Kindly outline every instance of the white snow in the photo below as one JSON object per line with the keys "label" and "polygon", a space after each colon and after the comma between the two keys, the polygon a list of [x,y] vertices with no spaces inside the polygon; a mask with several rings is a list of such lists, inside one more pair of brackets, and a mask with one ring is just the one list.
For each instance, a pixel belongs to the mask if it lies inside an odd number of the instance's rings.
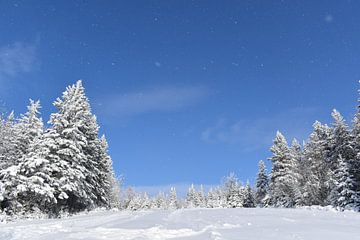
{"label": "white snow", "polygon": [[34,240],[38,239],[45,240],[67,239],[74,240],[79,239],[94,240],[98,239],[113,240],[141,240],[186,239],[197,240],[201,239],[208,240],[252,240],[286,240],[326,240],[359,239],[360,233],[360,214],[353,212],[340,212],[309,208],[305,209],[194,209],[167,211],[158,210],[133,212],[127,211],[102,211],[89,213],[61,219],[44,220],[20,220],[13,222],[0,224],[0,240]]}

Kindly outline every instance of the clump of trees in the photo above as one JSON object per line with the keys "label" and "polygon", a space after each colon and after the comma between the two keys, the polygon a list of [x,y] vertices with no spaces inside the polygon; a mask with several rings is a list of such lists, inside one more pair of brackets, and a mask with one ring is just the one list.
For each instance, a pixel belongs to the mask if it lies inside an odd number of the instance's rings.
{"label": "clump of trees", "polygon": [[81,80],[75,84],[67,87],[62,96],[53,103],[58,111],[50,115],[49,127],[45,127],[40,114],[40,102],[31,100],[26,113],[17,118],[12,111],[9,116],[0,118],[0,210],[10,214],[24,214],[40,212],[52,216],[56,216],[63,212],[73,213],[98,207],[115,207],[119,205],[119,198],[117,181],[112,166],[112,161],[108,153],[108,147],[105,136],[99,136],[99,128],[96,118],[92,113],[89,101],[85,94]]}
{"label": "clump of trees", "polygon": [[[313,125],[313,130],[308,139],[302,146],[295,139],[290,147],[282,133],[277,132],[271,150],[273,154],[270,159],[272,163],[272,168],[269,179],[269,187],[265,195],[261,190],[259,199],[262,205],[280,207],[288,207],[318,205],[322,206],[331,205],[340,209],[352,209],[359,210],[360,204],[360,105],[350,128],[342,116],[336,109],[332,111],[333,122],[331,126],[316,121]],[[263,189],[262,177],[258,177],[257,188]]]}
{"label": "clump of trees", "polygon": [[[224,180],[224,185],[210,189],[206,195],[202,188],[197,190],[191,185],[184,200],[177,200],[177,208],[191,208],[196,207],[219,208],[264,207],[283,207],[287,208],[313,205],[324,206],[332,206],[340,210],[350,209],[360,211],[360,99],[359,106],[350,127],[342,116],[336,109],[332,111],[333,122],[331,126],[315,121],[312,132],[307,140],[302,145],[295,139],[289,144],[281,132],[277,132],[271,148],[272,156],[268,159],[272,162],[270,173],[266,172],[265,162],[260,161],[254,190],[248,183],[244,188],[233,173]],[[167,195],[161,194],[152,201],[160,203],[158,208],[168,209]]]}
{"label": "clump of trees", "polygon": [[134,191],[131,187],[127,189],[124,197],[121,202],[121,208],[134,211],[148,209],[160,209],[165,210],[169,209],[194,208],[248,208],[255,207],[257,204],[254,190],[253,190],[248,182],[244,187],[235,175],[233,173],[223,179],[223,184],[219,186],[211,188],[206,192],[202,186],[196,188],[192,183],[187,192],[185,197],[178,197],[175,187],[171,187],[169,193],[159,192],[156,196],[150,197],[145,193],[143,193]]}

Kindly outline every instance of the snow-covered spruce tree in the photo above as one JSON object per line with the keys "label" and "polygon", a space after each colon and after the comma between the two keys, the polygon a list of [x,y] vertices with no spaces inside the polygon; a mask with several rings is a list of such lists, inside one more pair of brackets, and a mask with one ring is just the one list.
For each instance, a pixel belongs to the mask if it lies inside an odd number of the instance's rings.
{"label": "snow-covered spruce tree", "polygon": [[[349,170],[355,181],[355,187],[354,187],[357,193],[360,193],[360,97],[358,100],[357,114],[356,112],[353,122],[352,133],[353,140],[352,138],[352,145],[354,152],[355,157],[354,157],[353,161],[349,163]],[[360,90],[357,91],[360,93]],[[360,202],[360,198],[358,201]]]}
{"label": "snow-covered spruce tree", "polygon": [[270,159],[273,165],[272,170],[270,174],[270,180],[269,191],[270,201],[273,206],[280,207],[291,207],[295,205],[295,200],[297,181],[294,169],[296,165],[294,161],[291,156],[289,147],[285,138],[278,130],[273,146],[271,148],[273,155]]}
{"label": "snow-covered spruce tree", "polygon": [[243,207],[248,208],[254,208],[256,205],[254,194],[249,182],[248,181],[244,189],[244,194]]}
{"label": "snow-covered spruce tree", "polygon": [[208,192],[207,200],[207,204],[206,207],[209,208],[217,208],[217,203],[218,197],[216,193],[213,188],[210,188]]}
{"label": "snow-covered spruce tree", "polygon": [[163,192],[159,192],[157,196],[155,198],[154,204],[152,204],[156,207],[154,208],[163,209],[168,209],[168,206],[165,194]]}
{"label": "snow-covered spruce tree", "polygon": [[123,205],[123,209],[129,209],[130,202],[133,200],[136,194],[134,190],[130,187],[126,189],[126,191]]}
{"label": "snow-covered spruce tree", "polygon": [[194,186],[194,184],[191,184],[190,189],[189,187],[188,191],[186,195],[186,201],[185,199],[186,204],[186,207],[189,208],[193,208],[198,207],[198,201],[199,203],[198,196],[198,195]]}
{"label": "snow-covered spruce tree", "polygon": [[111,182],[113,175],[111,160],[107,153],[107,145],[105,140],[98,138],[98,127],[95,116],[92,115],[89,103],[80,80],[75,85],[69,86],[63,94],[62,99],[58,98],[54,103],[58,110],[58,112],[51,115],[49,122],[52,126],[38,139],[31,146],[28,154],[18,168],[17,181],[18,195],[35,200],[27,203],[33,208],[40,208],[42,211],[56,214],[62,211],[74,212],[92,208],[98,206],[110,207],[112,189]]}
{"label": "snow-covered spruce tree", "polygon": [[95,159],[98,158],[97,163],[98,171],[95,177],[98,182],[96,187],[100,187],[102,190],[94,189],[98,199],[99,197],[101,200],[97,202],[97,206],[102,206],[114,208],[119,208],[120,204],[120,188],[119,183],[114,173],[112,165],[112,160],[108,152],[108,144],[104,135],[103,135],[98,142],[96,141],[95,147],[99,147],[98,151],[95,152],[99,154]]}
{"label": "snow-covered spruce tree", "polygon": [[211,208],[226,208],[227,206],[227,200],[225,195],[220,187],[215,187],[217,188],[211,188],[208,193],[207,202],[207,203],[206,207]]}
{"label": "snow-covered spruce tree", "polygon": [[39,110],[41,107],[39,101],[30,100],[27,113],[21,116],[18,122],[13,126],[16,140],[16,149],[18,161],[8,168],[0,172],[1,180],[3,183],[3,199],[11,205],[7,207],[12,209],[7,209],[13,212],[18,211],[14,208],[19,208],[16,206],[21,206],[23,211],[31,210],[22,205],[30,205],[30,200],[32,203],[34,199],[29,199],[29,197],[21,194],[25,190],[27,186],[32,185],[31,182],[35,181],[35,176],[31,179],[29,179],[25,176],[21,174],[21,170],[24,165],[27,155],[37,150],[36,147],[36,143],[43,134],[43,124]]}
{"label": "snow-covered spruce tree", "polygon": [[200,187],[200,189],[197,193],[197,207],[201,207],[202,208],[206,207],[206,198],[203,186],[202,184]]}
{"label": "snow-covered spruce tree", "polygon": [[[331,146],[329,156],[328,166],[329,170],[329,181],[328,179],[330,189],[337,189],[339,184],[347,184],[345,183],[341,183],[339,179],[339,172],[343,172],[345,171],[337,168],[345,167],[350,179],[346,180],[351,182],[351,189],[350,189],[354,196],[351,197],[353,207],[358,206],[360,202],[356,193],[356,180],[354,177],[354,172],[351,172],[351,166],[355,166],[356,156],[354,145],[353,138],[346,123],[344,119],[338,111],[334,110],[333,109],[332,116],[334,120],[333,129],[331,133]],[[332,201],[330,202],[334,203],[333,194],[331,194]],[[341,164],[343,160],[346,164]]]}
{"label": "snow-covered spruce tree", "polygon": [[171,187],[170,191],[169,202],[169,209],[178,209],[179,207],[177,196],[176,190],[175,187]]}
{"label": "snow-covered spruce tree", "polygon": [[331,193],[331,201],[332,205],[341,209],[352,209],[358,207],[358,196],[354,190],[354,185],[355,183],[352,176],[349,171],[348,163],[343,159],[341,155],[339,155],[338,160],[338,166],[336,170],[334,175],[335,185]]}
{"label": "snow-covered spruce tree", "polygon": [[139,193],[134,192],[134,194],[128,204],[127,207],[128,210],[137,211],[142,209],[143,207],[144,201],[143,196]]}
{"label": "snow-covered spruce tree", "polygon": [[316,121],[313,126],[313,131],[310,136],[304,147],[302,166],[303,173],[301,173],[303,186],[300,186],[301,197],[298,205],[328,205],[328,198],[330,191],[331,172],[329,171],[328,158],[329,160],[331,130],[327,125],[322,125],[320,122]]}
{"label": "snow-covered spruce tree", "polygon": [[265,206],[264,205],[264,200],[268,193],[268,183],[269,185],[268,177],[266,173],[266,169],[265,164],[262,160],[260,162],[259,160],[258,168],[259,168],[256,181],[256,192],[255,196],[256,200],[256,204],[261,207]]}
{"label": "snow-covered spruce tree", "polygon": [[51,150],[50,146],[54,146],[55,141],[46,137],[45,134],[34,140],[34,142],[30,144],[29,153],[24,157],[24,161],[17,166],[14,167],[13,172],[8,170],[6,177],[11,179],[6,182],[7,197],[11,202],[11,211],[15,213],[26,213],[39,211],[51,214],[55,213],[57,201],[57,196],[63,194],[59,189],[60,185],[58,179],[54,174],[61,171]]}
{"label": "snow-covered spruce tree", "polygon": [[141,200],[142,204],[141,205],[141,209],[150,209],[151,207],[151,200],[146,192],[145,191],[142,195],[142,199]]}
{"label": "snow-covered spruce tree", "polygon": [[18,133],[16,130],[16,120],[13,112],[11,112],[5,120],[1,118],[0,131],[0,170],[5,169],[12,166],[18,165],[22,156],[22,153],[19,148],[19,142]]}
{"label": "snow-covered spruce tree", "polygon": [[244,193],[243,189],[236,176],[233,172],[227,177],[225,179],[224,184],[224,188],[223,192],[225,195],[227,203],[227,207],[230,208],[239,208],[243,207],[244,197]]}
{"label": "snow-covered spruce tree", "polygon": [[18,147],[22,155],[28,154],[29,147],[32,142],[41,135],[43,134],[44,128],[42,119],[40,116],[40,110],[41,108],[40,101],[35,101],[30,98],[30,103],[27,107],[28,111],[22,115],[15,126],[15,130],[17,131],[18,141]]}
{"label": "snow-covered spruce tree", "polygon": [[303,170],[302,166],[303,162],[303,155],[302,148],[299,142],[294,138],[291,145],[290,150],[290,156],[294,165],[293,170],[296,181],[294,188],[295,194],[295,204],[297,205],[301,205],[302,194],[301,191],[301,184],[303,180],[302,172]]}
{"label": "snow-covered spruce tree", "polygon": [[59,148],[57,154],[59,158],[68,164],[65,168],[70,167],[70,169],[64,169],[66,178],[59,178],[64,181],[60,188],[67,194],[58,201],[70,211],[77,211],[98,206],[102,206],[109,207],[111,187],[109,177],[113,176],[111,161],[107,153],[107,145],[105,139],[98,139],[98,133],[99,127],[96,121],[96,117],[92,114],[90,105],[88,99],[85,95],[84,89],[80,80],[77,83],[67,88],[62,97],[57,99],[54,103],[58,110],[58,112],[51,115],[50,122],[52,125],[52,130],[57,136],[56,141]]}

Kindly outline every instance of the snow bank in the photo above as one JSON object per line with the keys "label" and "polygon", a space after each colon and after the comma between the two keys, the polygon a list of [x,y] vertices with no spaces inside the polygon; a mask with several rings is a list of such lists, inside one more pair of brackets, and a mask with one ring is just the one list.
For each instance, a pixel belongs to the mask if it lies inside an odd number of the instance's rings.
{"label": "snow bank", "polygon": [[147,239],[151,240],[174,239],[186,239],[195,240],[200,239],[225,240],[259,239],[280,240],[287,239],[320,240],[357,239],[360,234],[360,214],[353,212],[340,212],[319,210],[310,209],[193,209],[169,211],[142,211],[138,212],[120,211],[99,211],[61,219],[43,220],[19,220],[15,222],[0,225],[0,240],[6,240],[29,239],[33,240],[80,239],[94,240],[98,239],[119,240]]}

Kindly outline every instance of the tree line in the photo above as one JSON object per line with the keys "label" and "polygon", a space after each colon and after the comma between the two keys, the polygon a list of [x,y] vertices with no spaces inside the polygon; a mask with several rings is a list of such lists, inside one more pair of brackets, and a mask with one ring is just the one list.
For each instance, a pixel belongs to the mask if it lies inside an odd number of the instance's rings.
{"label": "tree line", "polygon": [[360,105],[350,127],[337,109],[332,111],[333,123],[329,126],[316,121],[313,125],[313,130],[308,139],[301,144],[295,138],[289,146],[283,134],[278,131],[271,147],[271,171],[267,173],[264,161],[259,162],[259,169],[254,188],[248,183],[244,186],[233,173],[224,179],[223,184],[212,188],[205,193],[204,188],[197,189],[191,184],[185,198],[178,198],[175,188],[171,188],[169,194],[161,193],[154,197],[150,197],[145,193],[138,193],[129,188],[121,198],[120,188],[112,167],[112,161],[108,153],[108,146],[105,136],[99,136],[99,126],[95,117],[92,113],[90,105],[81,81],[66,88],[62,96],[53,103],[58,111],[51,114],[46,128],[40,115],[40,102],[31,100],[26,113],[16,118],[13,112],[6,116],[0,116],[0,211],[9,214],[45,213],[51,216],[58,216],[62,213],[72,213],[102,207],[134,210],[149,209],[210,208],[273,207],[291,207],[316,205],[325,206],[330,205],[342,210],[347,209],[359,210],[360,206]]}

